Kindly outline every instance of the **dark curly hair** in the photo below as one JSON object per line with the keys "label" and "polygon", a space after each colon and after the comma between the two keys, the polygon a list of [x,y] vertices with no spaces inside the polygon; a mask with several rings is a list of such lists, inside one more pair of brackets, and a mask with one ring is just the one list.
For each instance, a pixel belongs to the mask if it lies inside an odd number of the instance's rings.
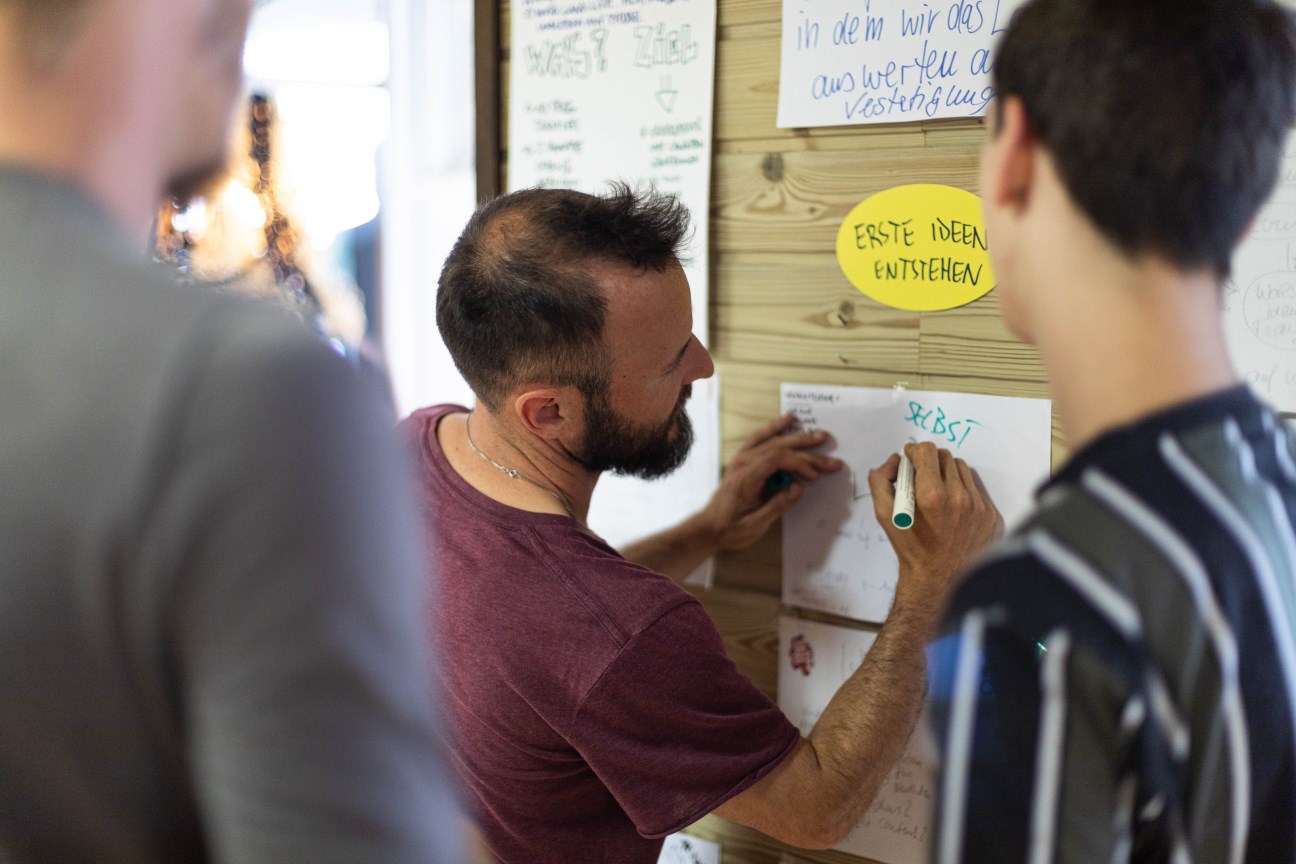
{"label": "dark curly hair", "polygon": [[603,393],[609,381],[610,358],[602,337],[608,303],[595,272],[601,264],[661,272],[678,263],[689,231],[689,212],[677,199],[650,191],[640,192],[616,183],[606,195],[592,195],[564,189],[528,189],[501,196],[483,205],[471,218],[442,268],[437,299],[437,325],[457,367],[487,410],[497,410],[508,393],[521,383],[539,383],[576,387],[588,395]]}

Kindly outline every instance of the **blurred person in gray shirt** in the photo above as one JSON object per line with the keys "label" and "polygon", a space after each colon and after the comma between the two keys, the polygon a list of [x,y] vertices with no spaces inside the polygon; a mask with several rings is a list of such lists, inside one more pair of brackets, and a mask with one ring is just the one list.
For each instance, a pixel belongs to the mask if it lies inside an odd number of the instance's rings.
{"label": "blurred person in gray shirt", "polygon": [[0,0],[0,862],[460,862],[455,810],[436,749],[421,624],[420,566],[402,466],[386,424],[346,364],[295,322],[252,301],[197,287],[180,287],[144,259],[151,220],[165,194],[184,194],[219,169],[241,80],[241,57],[251,0]]}

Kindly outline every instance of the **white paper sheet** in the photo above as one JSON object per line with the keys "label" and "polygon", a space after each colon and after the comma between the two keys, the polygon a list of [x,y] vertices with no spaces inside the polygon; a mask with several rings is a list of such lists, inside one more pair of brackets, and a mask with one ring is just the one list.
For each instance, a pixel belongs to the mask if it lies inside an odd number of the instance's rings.
{"label": "white paper sheet", "polygon": [[[694,333],[705,345],[708,340],[708,258],[716,12],[714,0],[515,0],[512,17],[508,184],[511,191],[532,186],[572,188],[588,192],[607,191],[609,181],[622,180],[679,197],[692,213],[694,232],[684,267],[692,290]],[[670,477],[650,482],[608,475],[601,479],[591,507],[591,527],[616,547],[664,528],[704,506],[718,483],[720,467],[718,387],[697,381],[689,410],[697,441],[688,462]]]}
{"label": "white paper sheet", "polygon": [[[926,864],[929,830],[933,816],[934,770],[936,751],[925,712],[919,719],[908,747],[884,781],[878,795],[861,822],[836,849],[890,864]],[[804,735],[808,735],[840,685],[859,667],[876,637],[874,633],[783,616],[779,626],[779,646],[778,705]]]}
{"label": "white paper sheet", "polygon": [[885,620],[893,598],[898,570],[897,558],[875,517],[866,475],[909,441],[931,441],[966,460],[978,472],[1009,527],[1030,510],[1034,490],[1049,476],[1051,448],[1051,402],[1047,400],[938,392],[783,384],[781,390],[782,410],[796,412],[803,429],[823,428],[833,434],[833,445],[824,450],[846,461],[847,468],[808,487],[806,498],[783,519],[783,602],[876,623]]}
{"label": "white paper sheet", "polygon": [[993,94],[989,76],[994,42],[1023,0],[783,0],[781,70],[777,125],[782,128],[901,122],[982,115]]}
{"label": "white paper sheet", "polygon": [[1282,411],[1296,412],[1296,140],[1288,140],[1278,186],[1272,198],[1259,214],[1249,235],[1234,254],[1232,278],[1224,286],[1225,330],[1234,364],[1238,371],[1260,396]]}
{"label": "white paper sheet", "polygon": [[672,834],[667,837],[657,864],[721,864],[721,847],[717,844],[684,834]]}

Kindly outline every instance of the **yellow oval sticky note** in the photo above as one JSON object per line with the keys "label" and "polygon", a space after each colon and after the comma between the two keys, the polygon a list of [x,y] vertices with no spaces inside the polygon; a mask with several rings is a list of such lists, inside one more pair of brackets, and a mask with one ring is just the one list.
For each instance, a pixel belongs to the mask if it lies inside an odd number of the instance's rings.
{"label": "yellow oval sticky note", "polygon": [[989,260],[980,198],[967,191],[943,185],[921,184],[896,187],[871,196],[853,209],[843,222],[837,236],[837,257],[843,273],[862,293],[887,306],[914,311],[932,311],[960,307],[988,293],[995,285]]}

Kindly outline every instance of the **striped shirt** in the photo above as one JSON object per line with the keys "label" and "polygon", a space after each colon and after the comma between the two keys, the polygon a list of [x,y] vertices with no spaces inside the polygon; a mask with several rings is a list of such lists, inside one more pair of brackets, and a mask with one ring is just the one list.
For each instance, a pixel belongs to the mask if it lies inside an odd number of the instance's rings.
{"label": "striped shirt", "polygon": [[1296,468],[1292,439],[1272,412],[1241,387],[1163,412],[1107,434],[1083,450],[1041,491],[1036,512],[969,575],[955,594],[939,641],[932,647],[931,694],[943,758],[934,859],[945,862],[1293,862],[1296,858],[1296,516]]}

